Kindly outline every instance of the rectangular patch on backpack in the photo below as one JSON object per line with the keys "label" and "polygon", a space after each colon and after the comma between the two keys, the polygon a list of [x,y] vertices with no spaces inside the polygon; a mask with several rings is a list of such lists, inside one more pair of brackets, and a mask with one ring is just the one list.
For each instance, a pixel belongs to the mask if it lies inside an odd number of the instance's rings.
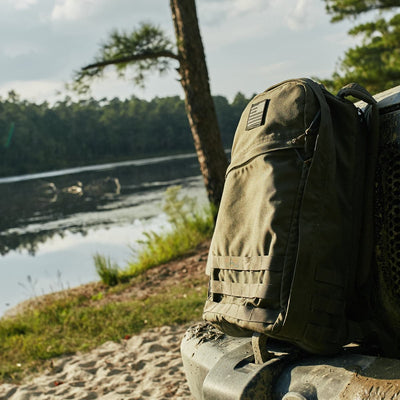
{"label": "rectangular patch on backpack", "polygon": [[248,118],[246,128],[246,130],[250,130],[263,125],[265,122],[266,115],[269,102],[268,98],[266,100],[253,104],[252,104]]}

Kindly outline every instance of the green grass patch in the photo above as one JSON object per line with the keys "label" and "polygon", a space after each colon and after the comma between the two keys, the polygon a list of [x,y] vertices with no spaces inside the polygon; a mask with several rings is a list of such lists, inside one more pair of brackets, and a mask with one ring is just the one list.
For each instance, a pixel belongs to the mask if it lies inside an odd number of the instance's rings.
{"label": "green grass patch", "polygon": [[117,263],[111,261],[111,259],[104,256],[98,253],[96,253],[93,257],[94,262],[96,271],[98,275],[103,283],[109,286],[114,286],[123,281],[121,276],[120,269]]}
{"label": "green grass patch", "polygon": [[166,190],[164,201],[162,209],[167,215],[171,229],[163,232],[163,233],[149,232],[144,233],[145,238],[138,242],[142,245],[138,254],[133,254],[136,261],[129,263],[126,267],[122,269],[108,258],[97,253],[94,257],[94,261],[97,272],[102,282],[110,286],[127,281],[131,278],[139,275],[145,271],[153,267],[178,258],[194,248],[205,240],[211,237],[214,227],[214,212],[212,206],[199,207],[195,199],[185,196],[181,196],[181,186],[172,186]]}
{"label": "green grass patch", "polygon": [[96,307],[90,301],[93,297],[89,298],[84,296],[73,297],[67,296],[32,311],[26,312],[14,318],[4,320],[0,320],[0,381],[18,381],[24,376],[41,370],[46,364],[46,360],[62,355],[89,350],[109,340],[118,341],[125,337],[151,328],[166,325],[181,324],[200,319],[206,295],[206,288],[196,282],[189,282],[184,285],[168,288],[163,293],[154,295],[144,300],[135,299],[118,303],[112,302]]}
{"label": "green grass patch", "polygon": [[137,257],[137,261],[129,264],[124,273],[131,277],[136,276],[150,268],[180,257],[192,249],[205,240],[211,237],[214,226],[214,216],[212,207],[208,206],[201,208],[197,205],[196,200],[187,196],[181,196],[180,191],[180,186],[174,186],[167,189],[164,200],[163,211],[167,214],[172,230],[160,234],[153,232],[145,233],[145,240],[141,241],[142,248]]}

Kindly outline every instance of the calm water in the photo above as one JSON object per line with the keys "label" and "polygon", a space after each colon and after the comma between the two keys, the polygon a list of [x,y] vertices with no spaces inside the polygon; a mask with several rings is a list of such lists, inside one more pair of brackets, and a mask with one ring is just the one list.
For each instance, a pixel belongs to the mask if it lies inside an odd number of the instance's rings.
{"label": "calm water", "polygon": [[172,157],[164,157],[93,166],[14,177],[0,178],[0,316],[9,308],[30,297],[83,284],[97,279],[92,256],[97,252],[109,257],[121,266],[133,257],[139,246],[137,242],[142,236],[144,231],[168,229],[167,221],[161,210],[163,194],[168,186],[181,185],[184,193],[205,202],[206,196],[195,155],[180,155]]}

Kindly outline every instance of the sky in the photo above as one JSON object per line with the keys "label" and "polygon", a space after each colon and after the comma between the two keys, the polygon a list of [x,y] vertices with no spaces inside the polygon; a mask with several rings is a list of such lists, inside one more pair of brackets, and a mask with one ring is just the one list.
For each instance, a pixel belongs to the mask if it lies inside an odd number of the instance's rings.
{"label": "sky", "polygon": [[[346,33],[351,26],[349,22],[331,23],[323,0],[197,0],[197,9],[201,34],[205,50],[212,94],[225,96],[231,101],[239,91],[248,97],[286,79],[305,77],[329,78],[334,71],[339,59],[355,41]],[[106,40],[110,32],[115,29],[130,31],[143,22],[151,22],[159,26],[174,40],[174,33],[168,0],[0,0],[0,97],[7,98],[9,90],[14,90],[21,98],[38,103],[45,101],[52,103],[63,100],[67,95],[76,98],[75,94],[66,91],[65,84],[72,81],[75,71],[92,62],[98,51],[100,44]],[[147,78],[145,88],[138,88],[132,81],[119,79],[111,68],[104,79],[93,84],[90,96],[98,99],[127,98],[134,96],[145,99],[176,95],[183,97],[183,92],[174,69],[164,76],[152,75]]]}

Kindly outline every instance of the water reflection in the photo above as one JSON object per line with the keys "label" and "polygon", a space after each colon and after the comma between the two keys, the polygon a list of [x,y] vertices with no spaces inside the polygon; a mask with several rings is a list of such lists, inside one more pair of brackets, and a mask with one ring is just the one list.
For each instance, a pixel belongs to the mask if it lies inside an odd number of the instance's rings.
{"label": "water reflection", "polygon": [[131,219],[149,218],[157,213],[155,209],[165,189],[172,184],[180,184],[186,186],[199,186],[199,168],[194,154],[175,157],[167,157],[112,164],[101,166],[70,170],[64,176],[60,170],[54,177],[54,173],[40,174],[39,180],[35,174],[31,180],[26,177],[0,180],[0,254],[4,255],[13,250],[26,250],[33,256],[40,245],[56,235],[62,238],[67,230],[85,235],[89,228],[118,224],[126,219],[128,212]]}

